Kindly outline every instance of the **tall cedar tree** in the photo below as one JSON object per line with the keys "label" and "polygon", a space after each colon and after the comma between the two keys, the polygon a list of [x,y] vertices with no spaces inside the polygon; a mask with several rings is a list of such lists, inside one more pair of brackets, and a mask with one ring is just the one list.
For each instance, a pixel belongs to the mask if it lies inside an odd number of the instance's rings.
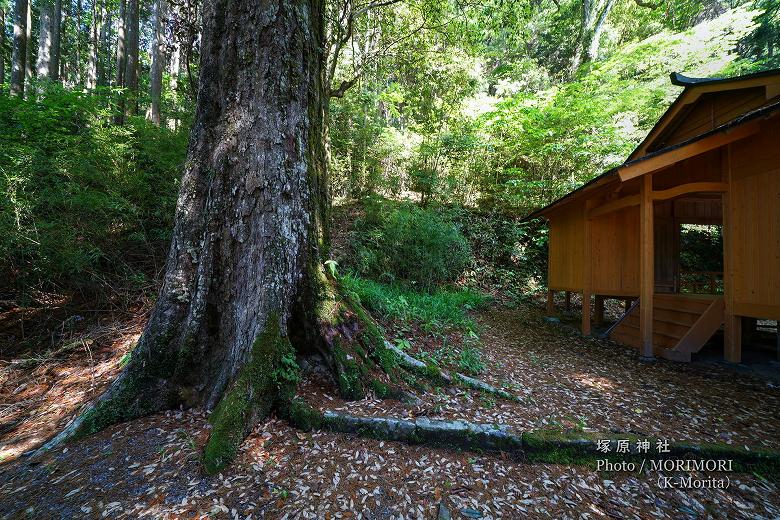
{"label": "tall cedar tree", "polygon": [[54,445],[69,437],[88,434],[120,421],[179,406],[204,406],[212,411],[213,428],[203,456],[206,469],[213,473],[230,461],[252,426],[276,407],[281,410],[290,404],[295,383],[281,376],[299,351],[320,351],[346,396],[360,397],[371,370],[385,377],[392,368],[379,330],[355,300],[341,297],[336,282],[325,274],[322,262],[327,241],[325,223],[327,208],[324,138],[325,112],[323,0],[209,0],[205,3],[198,100],[165,275],[155,308],[125,370],[96,403],[46,446]]}

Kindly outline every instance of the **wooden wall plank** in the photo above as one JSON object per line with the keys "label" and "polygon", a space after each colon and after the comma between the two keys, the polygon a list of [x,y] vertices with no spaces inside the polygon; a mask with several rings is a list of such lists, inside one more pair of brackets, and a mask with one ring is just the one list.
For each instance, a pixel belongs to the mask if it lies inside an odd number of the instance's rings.
{"label": "wooden wall plank", "polygon": [[780,315],[780,148],[777,137],[780,133],[780,119],[762,123],[762,132],[752,139],[732,144],[730,164],[731,180],[729,197],[730,203],[729,214],[732,239],[730,244],[733,266],[733,306],[748,311],[744,315],[756,318],[769,318]]}

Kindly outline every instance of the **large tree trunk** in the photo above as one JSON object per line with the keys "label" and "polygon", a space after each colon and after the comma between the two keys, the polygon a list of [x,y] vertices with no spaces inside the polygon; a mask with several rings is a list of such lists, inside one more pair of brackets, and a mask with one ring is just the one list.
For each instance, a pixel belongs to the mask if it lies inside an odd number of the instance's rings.
{"label": "large tree trunk", "polygon": [[381,366],[384,374],[392,368],[381,333],[354,301],[339,298],[335,283],[324,275],[321,256],[327,241],[324,224],[328,206],[325,185],[324,142],[323,22],[322,0],[211,0],[206,2],[197,107],[163,285],[153,312],[125,370],[97,402],[47,445],[51,446],[70,436],[89,434],[112,423],[180,405],[211,408],[213,428],[203,456],[207,471],[216,472],[235,455],[245,434],[278,403],[289,402],[290,390],[278,370],[298,350],[320,351],[333,372],[344,396],[361,397],[369,368]]}
{"label": "large tree trunk", "polygon": [[161,103],[164,56],[163,48],[165,35],[163,28],[163,24],[166,16],[165,11],[166,4],[164,0],[156,0],[155,5],[154,20],[153,26],[154,30],[151,53],[152,60],[150,74],[150,96],[151,100],[147,115],[148,120],[159,126],[161,120],[160,107]]}
{"label": "large tree trunk", "polygon": [[126,49],[125,71],[124,76],[128,99],[126,105],[127,109],[130,114],[137,115],[138,111],[138,76],[139,54],[139,0],[128,0],[126,7],[125,27]]}
{"label": "large tree trunk", "polygon": [[15,4],[14,19],[14,38],[13,42],[10,92],[14,95],[23,95],[24,91],[26,63],[27,55],[27,28],[28,0],[16,0]]}

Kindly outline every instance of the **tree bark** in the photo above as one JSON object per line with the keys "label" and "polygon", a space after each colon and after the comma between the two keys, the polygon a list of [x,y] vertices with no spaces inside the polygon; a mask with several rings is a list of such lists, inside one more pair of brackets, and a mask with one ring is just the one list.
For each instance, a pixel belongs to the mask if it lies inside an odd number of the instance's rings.
{"label": "tree bark", "polygon": [[72,6],[71,2],[67,0],[61,11],[60,36],[60,42],[58,54],[59,72],[58,76],[65,86],[70,86],[70,64],[67,55],[63,56],[63,50],[71,48],[69,27],[70,27],[72,18],[71,14]]}
{"label": "tree bark", "polygon": [[124,79],[127,90],[127,98],[126,107],[129,113],[136,116],[138,112],[138,75],[139,53],[139,4],[138,0],[127,0],[126,8],[125,27],[126,49],[126,55]]}
{"label": "tree bark", "polygon": [[14,38],[13,43],[10,94],[20,96],[24,94],[25,77],[27,53],[27,28],[28,0],[16,0],[15,4],[14,21]]}
{"label": "tree bark", "polygon": [[150,72],[150,96],[151,100],[149,108],[147,112],[147,119],[159,127],[161,120],[160,107],[161,103],[164,56],[163,48],[165,35],[163,25],[166,16],[165,11],[166,4],[164,0],[156,0],[155,4],[154,21],[153,25],[154,31],[151,53],[152,62]]}
{"label": "tree bark", "polygon": [[379,329],[355,301],[340,297],[335,281],[326,277],[321,261],[327,244],[326,223],[328,206],[323,139],[325,120],[325,90],[323,66],[323,0],[209,0],[203,8],[204,27],[197,106],[163,284],[153,312],[125,370],[92,407],[46,445],[50,447],[69,437],[92,433],[114,423],[175,406],[204,406],[211,410],[212,431],[204,453],[205,470],[213,473],[229,462],[254,424],[274,407],[290,402],[292,383],[278,372],[296,351],[319,351],[332,370],[343,395],[355,398],[364,396],[363,381],[371,367],[382,367],[381,375],[392,370],[391,358]]}

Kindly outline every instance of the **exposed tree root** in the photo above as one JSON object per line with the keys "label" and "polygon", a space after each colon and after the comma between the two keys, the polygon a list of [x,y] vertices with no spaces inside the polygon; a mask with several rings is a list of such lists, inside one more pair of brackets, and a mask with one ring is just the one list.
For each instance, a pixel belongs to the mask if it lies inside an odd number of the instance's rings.
{"label": "exposed tree root", "polygon": [[502,389],[493,386],[478,379],[467,376],[461,373],[455,372],[451,374],[446,371],[440,369],[434,365],[428,365],[389,343],[385,342],[386,347],[399,356],[401,365],[407,368],[423,374],[448,384],[459,383],[467,387],[504,398],[504,399],[519,400],[518,397]]}
{"label": "exposed tree root", "polygon": [[508,428],[494,425],[472,423],[460,420],[448,421],[441,421],[422,418],[411,420],[376,417],[359,417],[327,411],[322,416],[322,426],[332,431],[357,434],[389,440],[416,443],[427,443],[437,445],[455,446],[468,449],[481,449],[513,452],[522,449],[522,437],[514,434]]}
{"label": "exposed tree root", "polygon": [[[361,417],[330,411],[320,413],[301,403],[301,407],[308,410],[308,422],[304,424],[291,420],[293,424],[308,430],[319,428],[332,431],[400,442],[476,450],[500,451],[531,462],[594,465],[599,460],[638,462],[649,459],[656,460],[666,459],[700,461],[731,461],[731,470],[741,472],[755,472],[775,481],[780,480],[780,452],[750,450],[724,444],[669,443],[669,452],[659,453],[655,448],[657,439],[649,438],[651,449],[646,453],[640,453],[637,448],[636,435],[591,433],[575,431],[546,430],[525,432],[515,431],[509,427],[491,424],[478,424],[460,420],[446,421],[419,418],[412,420],[381,417]],[[617,453],[618,440],[630,440],[628,453]],[[609,441],[609,454],[599,450],[599,441]]]}

